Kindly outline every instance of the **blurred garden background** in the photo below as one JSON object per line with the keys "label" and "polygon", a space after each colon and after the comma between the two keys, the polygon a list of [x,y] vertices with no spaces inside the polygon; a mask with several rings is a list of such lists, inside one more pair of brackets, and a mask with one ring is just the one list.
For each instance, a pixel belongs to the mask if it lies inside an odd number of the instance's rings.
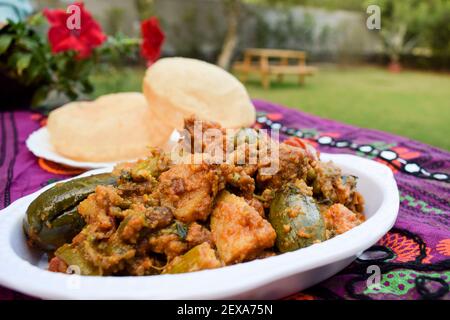
{"label": "blurred garden background", "polygon": [[[445,149],[450,150],[449,128],[450,116],[450,1],[444,0],[207,0],[84,0],[85,6],[99,23],[106,34],[128,47],[125,51],[118,51],[106,60],[100,59],[89,67],[89,82],[77,99],[92,98],[106,93],[124,91],[139,91],[147,63],[139,56],[139,47],[133,47],[130,40],[140,36],[142,21],[152,16],[157,17],[165,38],[160,56],[180,56],[196,58],[215,63],[233,72],[232,63],[242,60],[246,48],[264,48],[302,50],[306,52],[306,63],[317,68],[317,72],[300,86],[297,77],[287,75],[282,82],[273,81],[269,89],[261,87],[259,76],[253,76],[245,83],[251,98],[267,100],[314,114],[358,126],[392,132]],[[66,8],[72,1],[54,0],[16,1],[16,5],[25,3],[30,6],[23,9],[28,15],[46,8]],[[367,12],[368,5],[378,5],[381,10],[381,29],[370,30],[365,23],[371,14]]]}

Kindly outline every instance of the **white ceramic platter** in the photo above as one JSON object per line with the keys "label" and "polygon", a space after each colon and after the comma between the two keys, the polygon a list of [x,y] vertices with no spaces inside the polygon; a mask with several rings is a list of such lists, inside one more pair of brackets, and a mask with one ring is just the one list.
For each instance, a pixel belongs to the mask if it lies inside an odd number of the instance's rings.
{"label": "white ceramic platter", "polygon": [[[51,186],[18,200],[0,212],[0,285],[37,297],[53,299],[211,299],[230,298],[271,299],[284,297],[313,285],[337,273],[353,261],[358,255],[378,241],[393,225],[396,219],[399,207],[399,198],[397,186],[392,173],[388,167],[373,161],[350,155],[341,155],[321,154],[321,160],[332,160],[343,169],[344,173],[358,176],[358,189],[366,199],[365,213],[367,221],[347,232],[327,241],[306,248],[272,257],[211,270],[183,274],[140,277],[93,277],[61,274],[46,271],[47,263],[40,253],[30,249],[26,244],[22,228],[22,223],[27,207],[38,195]],[[87,175],[111,170],[111,167],[82,174]]]}

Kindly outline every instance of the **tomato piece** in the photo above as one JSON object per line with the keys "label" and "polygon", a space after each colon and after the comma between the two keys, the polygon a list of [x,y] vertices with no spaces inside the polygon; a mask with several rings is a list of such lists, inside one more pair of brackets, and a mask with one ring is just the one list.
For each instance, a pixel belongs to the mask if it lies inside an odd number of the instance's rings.
{"label": "tomato piece", "polygon": [[317,160],[319,159],[320,153],[308,142],[304,139],[303,139],[296,137],[291,137],[284,141],[284,143],[294,147],[297,147],[302,149],[306,151],[307,155],[312,159]]}

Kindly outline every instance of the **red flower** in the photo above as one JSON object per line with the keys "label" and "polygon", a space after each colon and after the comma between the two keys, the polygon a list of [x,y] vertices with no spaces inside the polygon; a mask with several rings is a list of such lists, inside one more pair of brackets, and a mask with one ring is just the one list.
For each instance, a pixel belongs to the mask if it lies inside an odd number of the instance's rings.
{"label": "red flower", "polygon": [[103,32],[99,24],[94,20],[89,12],[84,9],[84,3],[75,3],[74,5],[80,8],[78,20],[80,22],[78,28],[75,24],[73,28],[69,28],[70,22],[77,21],[76,13],[78,12],[74,11],[68,13],[62,9],[53,9],[55,10],[44,9],[44,13],[50,25],[50,28],[48,32],[48,37],[53,54],[55,53],[73,50],[77,52],[77,57],[81,59],[89,57],[93,49],[101,45],[106,40],[106,36]]}
{"label": "red flower", "polygon": [[151,64],[157,60],[160,56],[161,52],[161,48],[165,38],[165,36],[159,25],[159,21],[155,16],[141,22],[141,28],[142,36],[143,40],[141,46],[141,52],[142,56],[146,58],[149,64]]}

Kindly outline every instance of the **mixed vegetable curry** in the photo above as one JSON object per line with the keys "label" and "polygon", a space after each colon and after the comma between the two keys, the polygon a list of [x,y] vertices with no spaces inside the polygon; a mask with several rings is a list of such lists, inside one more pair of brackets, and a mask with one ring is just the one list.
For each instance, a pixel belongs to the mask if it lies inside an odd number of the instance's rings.
{"label": "mixed vegetable curry", "polygon": [[[275,145],[278,149],[278,169],[272,175],[262,174],[262,169],[269,165],[266,161],[250,164],[237,160],[249,157],[246,145],[254,144],[261,149],[263,142],[250,135],[245,139],[231,140],[242,148],[234,148],[233,160],[218,164],[210,162],[204,151],[209,148],[207,140],[200,146],[204,161],[196,164],[176,163],[162,151],[152,150],[148,159],[117,165],[112,173],[94,175],[59,184],[41,194],[28,208],[24,228],[30,244],[48,252],[50,257],[49,271],[66,272],[69,266],[77,266],[82,275],[147,275],[181,273],[214,268],[267,257],[295,250],[321,242],[343,233],[363,222],[363,198],[356,190],[357,177],[342,174],[341,170],[332,163],[321,162],[317,151],[305,141],[293,138]],[[191,140],[195,137],[193,117],[185,120],[185,127]],[[203,122],[203,130],[210,128],[226,131],[215,123]]]}

